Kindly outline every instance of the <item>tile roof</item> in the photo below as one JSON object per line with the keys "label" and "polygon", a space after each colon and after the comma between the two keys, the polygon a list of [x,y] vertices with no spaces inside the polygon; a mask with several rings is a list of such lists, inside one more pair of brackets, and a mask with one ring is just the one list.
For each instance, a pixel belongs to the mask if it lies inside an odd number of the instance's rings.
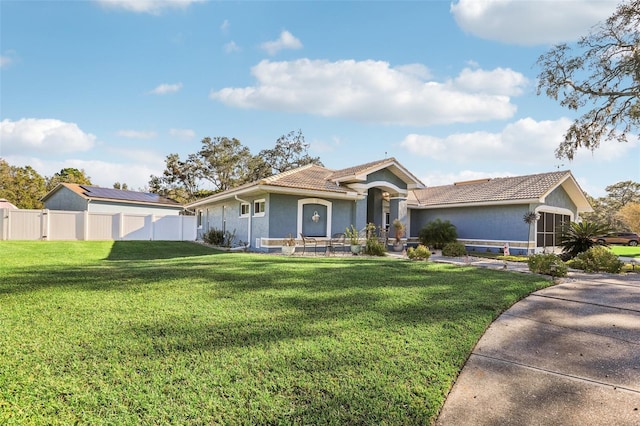
{"label": "tile roof", "polygon": [[413,191],[416,201],[419,205],[426,206],[488,202],[537,199],[542,197],[572,174],[568,171],[560,171],[522,176],[487,179],[465,182],[461,182],[449,185],[430,187]]}
{"label": "tile roof", "polygon": [[[111,188],[105,188],[96,186],[65,183],[59,184],[65,187],[84,198],[89,199],[117,201],[122,201],[132,203],[139,203],[172,206],[177,207],[182,205],[173,200],[158,194],[136,191],[122,190]],[[44,200],[57,190],[57,188],[42,198]]]}
{"label": "tile roof", "polygon": [[334,171],[331,174],[328,178],[334,180],[338,180],[341,178],[349,176],[355,176],[362,173],[376,168],[386,163],[397,162],[394,157],[384,159],[359,165],[343,169]]}
{"label": "tile roof", "polygon": [[259,183],[267,185],[291,188],[302,189],[325,191],[344,193],[352,192],[354,191],[338,185],[328,178],[333,174],[333,170],[317,165],[308,165],[299,168],[290,170],[261,180]]}

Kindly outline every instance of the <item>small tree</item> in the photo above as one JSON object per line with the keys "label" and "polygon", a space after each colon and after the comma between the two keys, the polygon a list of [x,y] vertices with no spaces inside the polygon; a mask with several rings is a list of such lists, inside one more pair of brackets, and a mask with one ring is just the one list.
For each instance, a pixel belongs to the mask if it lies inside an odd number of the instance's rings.
{"label": "small tree", "polygon": [[560,245],[563,250],[563,254],[567,257],[572,258],[576,257],[579,253],[585,252],[595,245],[599,245],[596,238],[611,231],[609,227],[585,221],[580,223],[572,222],[561,231],[560,238]]}
{"label": "small tree", "polygon": [[[523,220],[529,227],[528,239],[530,238],[531,232],[531,226],[539,220],[540,216],[539,214],[534,211],[530,211],[523,216]],[[527,251],[527,255],[529,251],[529,249],[528,248]]]}
{"label": "small tree", "polygon": [[424,226],[419,232],[419,239],[422,244],[426,246],[431,246],[436,249],[442,249],[445,244],[457,241],[457,228],[447,220],[443,221],[439,218]]}

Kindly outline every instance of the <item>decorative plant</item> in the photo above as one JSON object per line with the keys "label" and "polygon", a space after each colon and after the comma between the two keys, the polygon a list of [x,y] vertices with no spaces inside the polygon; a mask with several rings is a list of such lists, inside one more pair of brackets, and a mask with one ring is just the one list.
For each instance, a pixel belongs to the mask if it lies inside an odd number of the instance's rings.
{"label": "decorative plant", "polygon": [[294,237],[293,237],[291,233],[289,233],[287,237],[283,240],[283,245],[286,246],[292,247],[296,246],[296,241]]}
{"label": "decorative plant", "polygon": [[400,243],[403,236],[404,236],[405,230],[405,226],[399,219],[395,218],[392,224],[394,228],[395,232],[395,239],[396,243]]}
{"label": "decorative plant", "polygon": [[531,233],[531,228],[532,224],[536,223],[540,218],[540,215],[534,211],[530,211],[523,215],[523,220],[529,227],[529,236]]}
{"label": "decorative plant", "polygon": [[608,233],[612,230],[608,226],[604,226],[591,222],[584,221],[579,223],[571,222],[561,230],[560,241],[559,246],[563,247],[563,255],[569,258],[575,257],[580,253],[585,252],[595,245],[599,245],[597,242],[597,237]]}
{"label": "decorative plant", "polygon": [[359,245],[360,243],[360,236],[359,232],[355,227],[354,225],[350,225],[350,227],[347,227],[345,231],[345,236],[350,240],[350,244],[353,245]]}
{"label": "decorative plant", "polygon": [[439,218],[425,225],[419,232],[419,238],[421,243],[426,246],[431,246],[436,249],[440,249],[450,242],[455,242],[457,239],[457,228],[447,220],[443,221]]}
{"label": "decorative plant", "polygon": [[428,248],[421,244],[416,247],[417,248],[411,247],[407,250],[407,257],[412,260],[427,260],[431,257],[431,253]]}

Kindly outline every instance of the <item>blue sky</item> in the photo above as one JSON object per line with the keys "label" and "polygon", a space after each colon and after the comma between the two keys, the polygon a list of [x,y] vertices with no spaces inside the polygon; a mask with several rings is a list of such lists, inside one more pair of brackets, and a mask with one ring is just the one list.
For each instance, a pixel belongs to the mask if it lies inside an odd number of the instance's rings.
{"label": "blue sky", "polygon": [[96,185],[111,187],[114,182],[126,182],[132,190],[145,187],[151,174],[161,175],[166,155],[177,152],[183,158],[198,151],[205,136],[236,137],[254,153],[273,147],[278,136],[301,129],[314,154],[328,167],[337,169],[393,156],[429,186],[483,177],[509,176],[571,169],[583,189],[593,196],[605,196],[605,186],[624,180],[640,181],[640,151],[637,136],[628,143],[606,143],[596,152],[581,151],[572,162],[556,160],[554,151],[575,114],[536,92],[537,58],[555,43],[573,41],[615,10],[616,1],[479,0],[384,2],[328,2],[153,0],[0,1],[0,156],[13,165],[30,165],[43,175],[50,175],[65,167],[84,169]]}

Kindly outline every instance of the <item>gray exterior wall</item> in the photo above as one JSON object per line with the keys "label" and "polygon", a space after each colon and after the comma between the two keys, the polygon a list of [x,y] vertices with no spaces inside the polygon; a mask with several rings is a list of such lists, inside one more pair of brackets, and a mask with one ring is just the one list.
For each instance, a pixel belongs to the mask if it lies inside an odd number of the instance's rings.
{"label": "gray exterior wall", "polygon": [[529,212],[529,204],[524,205],[510,205],[440,209],[418,210],[410,210],[411,220],[411,237],[417,237],[420,229],[430,222],[438,218],[442,220],[448,220],[457,227],[458,237],[462,239],[497,240],[519,240],[524,241],[528,239],[529,227],[522,219],[525,213]]}
{"label": "gray exterior wall", "polygon": [[394,174],[389,170],[385,168],[385,169],[380,170],[372,173],[367,176],[367,183],[377,182],[378,181],[382,181],[390,183],[396,186],[401,189],[406,189],[407,185],[404,181]]}
{"label": "gray exterior wall", "polygon": [[546,197],[545,201],[545,205],[563,208],[570,210],[573,214],[574,220],[577,215],[577,207],[572,201],[566,191],[560,186],[553,191]]}
{"label": "gray exterior wall", "polygon": [[44,206],[45,209],[56,210],[79,211],[83,211],[87,209],[87,200],[65,187],[62,187],[54,193],[45,201]]}

